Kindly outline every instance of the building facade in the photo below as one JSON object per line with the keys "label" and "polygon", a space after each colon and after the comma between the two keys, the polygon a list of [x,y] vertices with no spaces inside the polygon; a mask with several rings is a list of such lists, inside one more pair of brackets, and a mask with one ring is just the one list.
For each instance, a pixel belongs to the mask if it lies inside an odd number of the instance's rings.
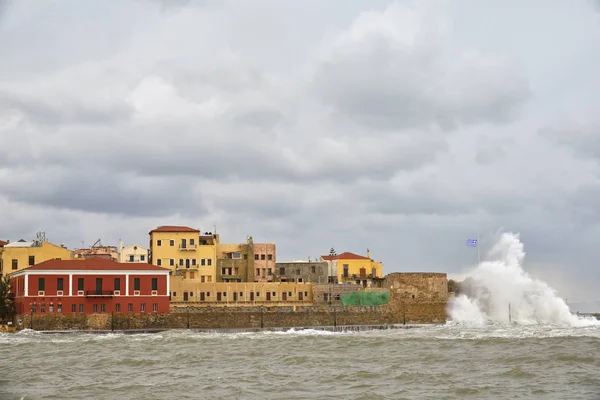
{"label": "building facade", "polygon": [[15,306],[18,314],[57,314],[124,313],[169,312],[169,270],[148,264],[139,263],[125,264],[101,258],[75,260],[49,260],[10,275],[11,289],[15,299]]}
{"label": "building facade", "polygon": [[237,244],[225,244],[219,243],[217,246],[217,259],[216,282],[254,282],[254,266],[255,260],[253,239],[250,235],[245,243]]}
{"label": "building facade", "polygon": [[200,282],[214,282],[216,277],[216,247],[218,243],[218,235],[210,233],[201,234],[199,230],[184,226],[160,226],[150,232],[150,262],[154,265],[169,268],[172,272],[172,276],[178,276],[185,280],[187,279]]}
{"label": "building facade", "polygon": [[274,279],[274,274],[276,266],[276,246],[272,243],[256,243],[254,246],[254,276],[253,281],[258,282],[272,282]]}
{"label": "building facade", "polygon": [[121,241],[119,252],[119,262],[124,263],[148,263],[149,259],[149,249],[142,246],[136,244],[124,247]]}
{"label": "building facade", "polygon": [[228,282],[206,283],[196,283],[189,281],[182,281],[175,287],[171,287],[171,307],[204,306],[278,306],[309,305],[313,304],[313,288],[311,283],[279,283],[257,282]]}
{"label": "building facade", "polygon": [[38,263],[53,259],[58,259],[67,260],[72,258],[72,252],[62,245],[58,246],[46,241],[40,240],[28,241],[20,240],[20,241],[8,243],[0,248],[0,274],[3,276],[28,268]]}
{"label": "building facade", "polygon": [[[372,286],[373,282],[383,278],[383,264],[380,262],[376,262],[371,258],[370,251],[367,249],[367,257],[348,252],[337,255],[333,255],[321,256],[321,260],[326,262],[330,265],[336,265],[336,270],[331,272],[336,272],[335,281],[334,283],[347,283],[361,285],[364,287]],[[331,277],[330,280],[334,281]]]}
{"label": "building facade", "polygon": [[274,281],[281,282],[310,282],[318,284],[324,284],[329,282],[328,275],[328,264],[324,261],[295,261],[291,262],[277,262],[274,271]]}

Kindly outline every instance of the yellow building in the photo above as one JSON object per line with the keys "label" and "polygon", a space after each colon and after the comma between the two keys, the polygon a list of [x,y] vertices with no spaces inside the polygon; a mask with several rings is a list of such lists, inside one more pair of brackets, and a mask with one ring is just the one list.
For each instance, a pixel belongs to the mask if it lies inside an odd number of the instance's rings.
{"label": "yellow building", "polygon": [[383,264],[380,262],[376,262],[371,258],[369,249],[367,252],[367,257],[348,252],[345,252],[338,255],[332,255],[322,256],[321,260],[327,262],[332,268],[330,275],[336,274],[337,283],[353,283],[360,284],[366,287],[373,278],[383,278]]}
{"label": "yellow building", "polygon": [[312,305],[313,301],[313,283],[307,283],[228,282],[210,283],[199,283],[179,278],[171,281],[171,307],[202,306],[256,306],[260,305],[267,306]]}
{"label": "yellow building", "polygon": [[66,260],[72,258],[72,252],[62,245],[58,246],[44,240],[27,241],[21,240],[20,241],[8,243],[0,248],[0,275],[4,276],[11,273],[25,269],[30,266],[34,265],[41,262],[53,259],[62,259]]}
{"label": "yellow building", "polygon": [[173,271],[171,277],[172,283],[177,276],[184,280],[191,280],[199,283],[216,281],[216,247],[219,239],[217,234],[207,233],[201,234],[199,230],[183,226],[161,226],[149,232],[150,238],[150,264],[169,268]]}

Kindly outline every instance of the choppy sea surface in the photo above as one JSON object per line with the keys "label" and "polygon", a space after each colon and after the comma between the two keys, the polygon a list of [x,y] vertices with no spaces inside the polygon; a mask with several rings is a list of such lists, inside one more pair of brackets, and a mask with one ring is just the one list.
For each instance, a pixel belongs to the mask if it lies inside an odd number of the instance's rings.
{"label": "choppy sea surface", "polygon": [[529,398],[552,399],[600,399],[600,326],[572,327],[545,325],[521,326],[499,325],[474,326],[450,325],[354,332],[333,332],[310,330],[278,332],[230,333],[203,333],[188,331],[169,331],[153,334],[126,335],[122,334],[45,334],[29,331],[13,334],[0,334],[2,357],[0,381],[0,399],[337,399],[522,399]]}

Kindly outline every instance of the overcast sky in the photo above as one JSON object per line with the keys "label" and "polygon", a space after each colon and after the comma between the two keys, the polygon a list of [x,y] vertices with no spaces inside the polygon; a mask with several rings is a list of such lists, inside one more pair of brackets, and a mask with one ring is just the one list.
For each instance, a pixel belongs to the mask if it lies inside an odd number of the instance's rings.
{"label": "overcast sky", "polygon": [[51,241],[79,248],[101,238],[104,244],[148,244],[148,231],[162,224],[183,224],[211,231],[214,224],[225,242],[242,242],[248,233],[258,242],[276,242],[280,262],[326,254],[330,248],[364,254],[369,247],[375,259],[383,261],[385,271],[439,271],[457,275],[475,261],[477,253],[464,242],[480,234],[484,252],[499,231],[520,231],[527,253],[526,270],[546,280],[571,301],[599,299],[600,255],[600,1],[435,1],[211,1],[108,0],[98,1],[0,1],[0,239],[30,239],[41,229]]}

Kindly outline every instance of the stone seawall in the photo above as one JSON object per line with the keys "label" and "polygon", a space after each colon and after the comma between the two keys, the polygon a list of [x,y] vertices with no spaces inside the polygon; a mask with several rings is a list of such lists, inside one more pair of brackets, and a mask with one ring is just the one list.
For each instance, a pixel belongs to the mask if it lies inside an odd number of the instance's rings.
{"label": "stone seawall", "polygon": [[33,321],[27,316],[17,316],[23,323],[22,327],[43,331],[86,330],[146,330],[169,329],[241,329],[345,326],[400,324],[425,324],[444,323],[446,319],[446,302],[433,301],[427,302],[405,301],[407,302],[396,302],[383,306],[357,306],[353,307],[331,306],[294,307],[214,307],[192,308],[188,311],[184,308],[169,313],[111,314],[71,315],[49,314],[33,314]]}

